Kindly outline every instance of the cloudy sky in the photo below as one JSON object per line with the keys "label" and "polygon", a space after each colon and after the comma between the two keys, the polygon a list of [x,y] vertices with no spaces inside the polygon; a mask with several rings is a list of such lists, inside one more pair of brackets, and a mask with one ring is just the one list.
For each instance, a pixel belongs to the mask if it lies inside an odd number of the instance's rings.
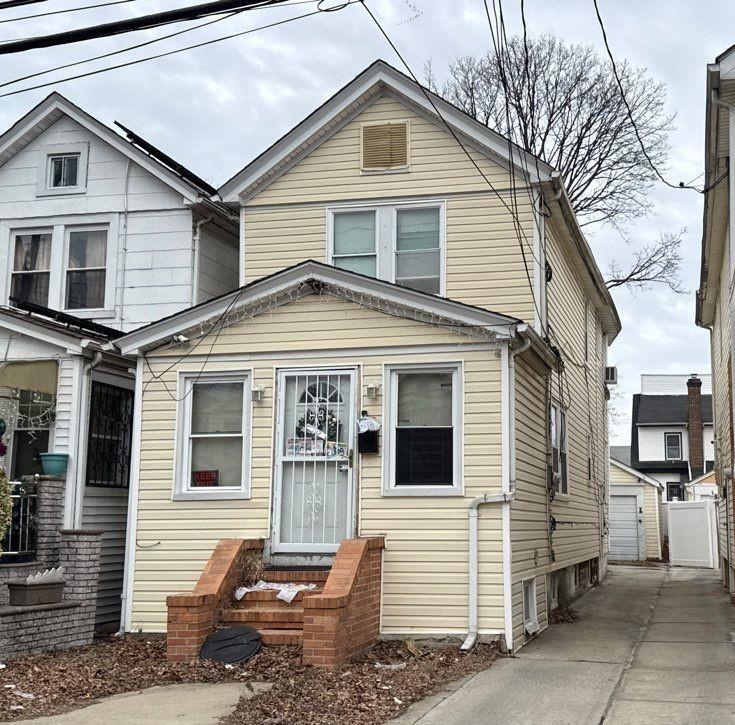
{"label": "cloudy sky", "polygon": [[[378,57],[401,66],[358,3],[337,12],[324,13],[165,58],[0,99],[0,126],[6,128],[55,87],[108,125],[118,119],[217,186]],[[689,182],[703,171],[705,65],[735,41],[735,4],[730,0],[708,0],[706,4],[683,0],[599,0],[615,57],[643,66],[668,88],[667,108],[677,115],[667,178]],[[690,293],[678,296],[663,288],[634,295],[624,290],[614,294],[625,328],[611,350],[611,363],[618,364],[620,421],[613,430],[613,443],[629,443],[630,395],[638,390],[641,372],[708,372],[709,364],[708,335],[694,326],[694,294],[698,281],[702,196],[694,192],[655,188],[653,214],[630,230],[630,237],[640,244],[658,236],[660,230],[674,232],[686,227],[683,281]],[[417,74],[428,57],[438,75],[456,55],[485,53],[489,41],[482,0],[367,0]],[[167,0],[128,0],[105,8],[10,22],[10,18],[106,2],[111,0],[48,0],[0,13],[0,40],[38,35],[196,3]],[[1,93],[208,40],[313,11],[317,4],[291,1],[290,5],[245,13],[123,55],[0,88]],[[0,83],[138,43],[202,23],[198,21],[150,31],[2,57]],[[592,0],[526,0],[526,16],[530,35],[555,34],[572,43],[591,44],[603,51]],[[602,228],[589,231],[589,238],[603,271],[612,257],[624,263],[631,251],[614,231]],[[519,0],[504,0],[509,35],[520,31]],[[338,4],[338,0],[325,0],[326,7]]]}

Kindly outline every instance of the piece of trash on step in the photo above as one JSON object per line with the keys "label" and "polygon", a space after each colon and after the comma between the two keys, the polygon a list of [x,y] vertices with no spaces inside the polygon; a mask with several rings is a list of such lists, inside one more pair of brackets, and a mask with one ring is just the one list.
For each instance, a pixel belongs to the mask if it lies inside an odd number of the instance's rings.
{"label": "piece of trash on step", "polygon": [[392,664],[386,664],[378,662],[374,664],[375,669],[398,670],[404,669],[408,665],[404,662]]}
{"label": "piece of trash on step", "polygon": [[241,586],[237,588],[234,593],[235,599],[239,601],[249,592],[259,591],[274,590],[278,591],[276,598],[287,603],[291,603],[300,591],[312,591],[316,589],[316,585],[313,583],[305,584],[273,582],[267,582],[263,580],[259,580],[256,584],[249,586]]}
{"label": "piece of trash on step", "polygon": [[24,699],[31,700],[37,699],[36,698],[36,696],[32,693],[31,693],[15,690],[13,694]]}
{"label": "piece of trash on step", "polygon": [[4,685],[5,690],[6,689],[12,689],[16,688],[16,685],[14,684],[8,684]]}
{"label": "piece of trash on step", "polygon": [[400,705],[403,704],[403,701],[396,697],[393,698],[395,703]]}
{"label": "piece of trash on step", "polygon": [[9,709],[12,711],[21,711],[25,709],[24,706],[15,704],[17,705],[10,705]]}

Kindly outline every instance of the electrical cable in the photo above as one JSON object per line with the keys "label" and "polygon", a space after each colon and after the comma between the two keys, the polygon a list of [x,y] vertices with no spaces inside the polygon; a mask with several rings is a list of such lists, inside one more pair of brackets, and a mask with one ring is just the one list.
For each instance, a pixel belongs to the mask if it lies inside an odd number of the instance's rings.
{"label": "electrical cable", "polygon": [[95,4],[42,13],[5,19],[0,20],[0,24],[4,24],[19,21],[39,18],[91,9],[95,9],[115,5],[124,4],[137,1],[138,0],[110,0],[112,1]]}
{"label": "electrical cable", "polygon": [[4,2],[0,2],[0,10],[10,9],[13,8],[33,4],[37,4],[41,2],[45,2],[47,0],[7,0]]}
{"label": "electrical cable", "polygon": [[[253,28],[206,41],[150,56],[79,74],[36,85],[30,86],[0,94],[0,98],[7,97],[38,89],[56,85],[78,79],[92,76],[141,63],[166,57],[190,50],[207,46],[227,40],[285,24],[294,21],[320,14],[325,11],[316,10],[311,12],[295,16]],[[359,0],[351,0],[350,4]]]}
{"label": "electrical cable", "polygon": [[150,29],[174,23],[198,19],[225,11],[242,10],[248,11],[257,7],[286,3],[286,0],[216,0],[202,4],[156,13],[43,36],[37,36],[13,41],[0,45],[0,55],[22,52],[35,49],[52,47],[131,32]]}

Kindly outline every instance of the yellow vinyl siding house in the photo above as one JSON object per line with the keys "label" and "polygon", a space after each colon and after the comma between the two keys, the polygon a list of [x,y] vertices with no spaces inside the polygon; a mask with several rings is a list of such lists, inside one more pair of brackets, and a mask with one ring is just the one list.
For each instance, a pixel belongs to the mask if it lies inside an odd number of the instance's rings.
{"label": "yellow vinyl siding house", "polygon": [[717,501],[719,549],[723,579],[731,594],[735,594],[735,519],[733,476],[733,415],[733,356],[735,341],[733,326],[733,278],[735,254],[735,231],[732,225],[731,210],[735,194],[735,178],[732,172],[735,153],[735,47],[731,47],[719,56],[707,69],[705,156],[705,188],[700,286],[697,295],[696,324],[710,331],[715,454],[715,477],[721,495]]}
{"label": "yellow vinyl siding house", "polygon": [[[567,200],[559,176],[465,114],[434,96],[440,118],[420,87],[381,60],[372,65],[218,190],[223,202],[240,211],[241,289],[124,336],[119,347],[138,359],[138,448],[125,606],[127,630],[162,631],[166,626],[165,595],[192,587],[219,538],[266,538],[265,556],[272,564],[329,565],[341,538],[384,535],[381,604],[382,636],[452,636],[465,640],[500,637],[513,649],[547,624],[547,580],[554,579],[554,596],[563,598],[604,570],[607,483],[606,350],[620,329],[616,311]],[[232,411],[228,442],[201,444],[208,406]],[[357,424],[379,423],[378,450],[363,448]],[[201,454],[204,470],[195,462],[201,445],[213,445],[220,459]],[[237,473],[230,469],[228,445],[236,450]],[[208,404],[205,386],[223,386]]]}

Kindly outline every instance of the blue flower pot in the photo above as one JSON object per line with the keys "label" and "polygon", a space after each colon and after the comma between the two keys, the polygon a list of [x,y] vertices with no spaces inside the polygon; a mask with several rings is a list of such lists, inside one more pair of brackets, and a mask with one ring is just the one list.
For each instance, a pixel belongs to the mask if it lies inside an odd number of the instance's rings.
{"label": "blue flower pot", "polygon": [[41,460],[43,471],[45,475],[56,476],[63,476],[66,474],[69,456],[65,453],[40,453],[39,456]]}

